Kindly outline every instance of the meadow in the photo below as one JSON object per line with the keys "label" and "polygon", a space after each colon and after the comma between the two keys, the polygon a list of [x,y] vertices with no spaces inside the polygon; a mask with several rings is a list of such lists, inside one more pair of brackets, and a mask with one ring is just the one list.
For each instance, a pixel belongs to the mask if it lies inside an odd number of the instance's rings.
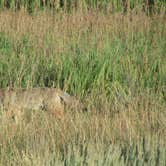
{"label": "meadow", "polygon": [[6,117],[4,112],[1,108],[0,115],[0,166],[9,165],[32,165],[36,166],[53,165],[88,165],[92,166],[101,165],[145,165],[166,166],[166,47],[166,24],[165,7],[150,16],[139,7],[124,13],[120,10],[113,13],[108,12],[100,12],[99,10],[83,8],[79,10],[66,11],[60,10],[55,12],[47,9],[37,10],[30,14],[23,8],[17,11],[1,9],[0,14],[0,88],[13,87],[54,87],[59,88],[77,98],[86,105],[88,111],[76,110],[65,110],[66,116],[60,120],[56,119],[41,111],[30,111],[25,113],[23,121],[17,124],[12,120]]}

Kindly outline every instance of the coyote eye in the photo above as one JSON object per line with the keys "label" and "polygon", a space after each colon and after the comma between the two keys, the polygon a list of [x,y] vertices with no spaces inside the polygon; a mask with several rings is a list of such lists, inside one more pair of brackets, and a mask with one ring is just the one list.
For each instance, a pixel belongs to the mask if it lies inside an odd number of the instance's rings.
{"label": "coyote eye", "polygon": [[40,105],[40,109],[43,111],[47,111],[45,102],[43,101],[42,100],[42,105]]}
{"label": "coyote eye", "polygon": [[65,101],[63,97],[61,96],[59,96],[60,100],[61,103],[64,104],[65,104]]}

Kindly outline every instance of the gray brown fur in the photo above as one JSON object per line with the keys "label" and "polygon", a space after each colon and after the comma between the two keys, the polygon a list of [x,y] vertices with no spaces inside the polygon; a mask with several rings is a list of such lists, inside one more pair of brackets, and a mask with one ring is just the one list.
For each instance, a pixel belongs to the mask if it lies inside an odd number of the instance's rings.
{"label": "gray brown fur", "polygon": [[65,107],[66,106],[72,107],[78,105],[79,102],[73,97],[72,98],[69,94],[57,89],[53,88],[37,88],[25,89],[20,88],[16,89],[0,89],[0,108],[2,108],[4,110],[11,110],[15,112],[22,110],[42,110],[50,112],[56,116],[63,116]]}

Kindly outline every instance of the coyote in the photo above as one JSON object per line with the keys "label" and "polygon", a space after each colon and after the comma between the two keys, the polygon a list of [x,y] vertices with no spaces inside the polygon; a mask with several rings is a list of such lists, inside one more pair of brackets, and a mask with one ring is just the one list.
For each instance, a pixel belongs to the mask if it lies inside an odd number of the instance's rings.
{"label": "coyote", "polygon": [[0,89],[0,109],[2,108],[3,110],[15,112],[13,113],[17,115],[17,114],[23,110],[42,110],[47,111],[59,118],[60,117],[64,115],[64,110],[66,105],[70,107],[78,105],[79,102],[73,97],[69,95],[69,94],[58,89],[52,88],[37,88],[25,89],[19,88],[17,89]]}

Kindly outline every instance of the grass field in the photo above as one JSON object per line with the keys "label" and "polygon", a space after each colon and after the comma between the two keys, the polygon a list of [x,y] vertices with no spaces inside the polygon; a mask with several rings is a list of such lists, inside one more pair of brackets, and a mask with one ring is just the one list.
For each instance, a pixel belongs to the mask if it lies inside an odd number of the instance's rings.
{"label": "grass field", "polygon": [[35,12],[30,15],[25,11],[21,10],[16,12],[4,10],[0,12],[0,87],[53,87],[60,88],[65,91],[81,100],[87,107],[87,113],[80,110],[66,110],[66,115],[61,121],[49,116],[44,112],[31,111],[33,113],[25,113],[23,122],[17,124],[13,121],[5,117],[5,113],[1,109],[0,120],[0,165],[32,165],[36,166],[53,165],[88,165],[92,166],[101,165],[145,165],[166,166],[166,48],[166,22],[165,11],[161,12],[150,17],[148,16],[138,8],[124,15],[120,11],[113,14],[107,14],[93,10],[86,11],[82,10],[75,11],[68,13],[60,11],[55,14],[46,10]]}

